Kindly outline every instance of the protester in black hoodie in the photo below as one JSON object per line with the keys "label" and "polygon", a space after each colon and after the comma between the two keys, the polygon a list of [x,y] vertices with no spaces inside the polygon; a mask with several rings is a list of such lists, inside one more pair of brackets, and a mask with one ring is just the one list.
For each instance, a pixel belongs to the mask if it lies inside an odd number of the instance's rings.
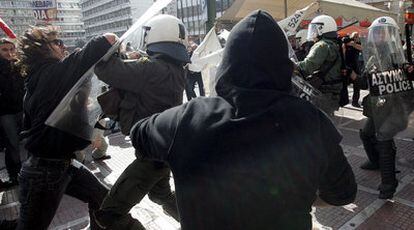
{"label": "protester in black hoodie", "polygon": [[183,230],[224,229],[261,229],[311,229],[311,206],[317,197],[332,205],[344,205],[353,201],[357,191],[354,176],[340,146],[341,136],[325,114],[309,103],[290,95],[291,87],[292,64],[289,59],[287,41],[282,30],[268,13],[259,10],[252,13],[234,27],[227,43],[222,63],[218,71],[218,82],[216,86],[218,97],[194,99],[188,103],[171,109],[138,122],[131,131],[132,144],[144,158],[156,159],[168,162],[173,172],[181,225]]}
{"label": "protester in black hoodie", "polygon": [[19,141],[19,125],[21,121],[22,104],[24,92],[24,80],[21,74],[20,70],[16,64],[16,48],[14,43],[10,40],[2,37],[0,40],[0,131],[5,144],[5,162],[7,171],[9,175],[9,181],[4,182],[0,180],[0,189],[7,188],[17,184],[17,177],[21,167]]}
{"label": "protester in black hoodie", "polygon": [[91,223],[91,229],[101,229],[95,222],[93,212],[98,209],[104,197],[108,191],[107,187],[100,183],[94,175],[79,163],[72,161],[75,157],[73,152],[85,148],[89,142],[57,129],[45,125],[45,121],[68,92],[88,69],[103,56],[115,41],[116,36],[112,34],[107,34],[92,39],[82,50],[65,57],[65,47],[56,30],[51,27],[31,27],[21,38],[21,62],[27,73],[27,80],[26,85],[27,91],[24,101],[24,118],[25,128],[24,135],[27,141],[26,147],[29,153],[30,157],[22,166],[19,180],[20,184],[20,191],[19,198],[21,203],[19,224],[17,229],[21,230],[26,229],[34,230],[47,228],[52,220],[56,210],[64,193],[75,197],[89,204]]}

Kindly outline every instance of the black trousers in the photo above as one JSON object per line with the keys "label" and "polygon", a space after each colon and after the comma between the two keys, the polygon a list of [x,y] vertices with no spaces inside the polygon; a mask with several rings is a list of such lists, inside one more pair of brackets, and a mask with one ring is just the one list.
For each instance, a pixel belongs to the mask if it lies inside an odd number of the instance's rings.
{"label": "black trousers", "polygon": [[152,201],[159,204],[173,217],[178,220],[178,214],[175,195],[172,191],[169,183],[170,177],[170,169],[163,163],[140,159],[136,159],[127,167],[112,187],[110,192],[102,204],[99,216],[103,216],[106,218],[98,218],[98,220],[106,226],[116,226],[120,229],[128,229],[129,221],[127,216],[132,207],[139,203],[147,194]]}
{"label": "black trousers", "polygon": [[360,87],[358,81],[354,81],[352,82],[353,86],[353,90],[352,103],[358,103],[360,96]]}
{"label": "black trousers", "polygon": [[20,151],[19,142],[20,142],[18,133],[20,129],[19,126],[21,116],[21,112],[17,114],[8,114],[0,116],[0,135],[4,135],[2,137],[5,147],[5,162],[6,168],[11,181],[17,180],[18,174],[20,170],[21,166]]}

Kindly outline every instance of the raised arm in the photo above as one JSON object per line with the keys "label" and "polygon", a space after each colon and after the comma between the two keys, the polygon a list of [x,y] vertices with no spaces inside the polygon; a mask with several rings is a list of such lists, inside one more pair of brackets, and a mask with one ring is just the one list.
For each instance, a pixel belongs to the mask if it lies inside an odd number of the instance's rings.
{"label": "raised arm", "polygon": [[73,68],[73,66],[76,66],[76,73],[72,76],[79,78],[101,58],[102,58],[115,42],[117,40],[117,36],[113,34],[104,34],[106,35],[96,37],[90,40],[84,47],[84,48],[77,52],[73,53],[63,60],[61,64],[67,66],[67,68]]}
{"label": "raised arm", "polygon": [[155,68],[150,66],[155,64],[147,58],[142,58],[138,60],[124,60],[117,56],[113,56],[106,62],[102,62],[98,64],[95,68],[95,73],[99,79],[111,86],[120,89],[132,92],[136,92],[139,93],[145,84],[147,78],[154,74],[154,71],[147,71]]}

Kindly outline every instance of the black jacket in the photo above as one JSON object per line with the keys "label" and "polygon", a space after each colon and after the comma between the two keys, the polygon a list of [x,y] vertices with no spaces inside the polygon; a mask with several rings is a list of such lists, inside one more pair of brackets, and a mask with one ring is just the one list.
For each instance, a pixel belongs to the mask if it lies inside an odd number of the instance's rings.
{"label": "black jacket", "polygon": [[23,107],[24,84],[24,80],[16,66],[11,62],[5,59],[0,58],[0,115],[11,114],[15,114],[21,112]]}
{"label": "black jacket", "polygon": [[72,54],[62,61],[54,60],[42,60],[36,65],[30,68],[26,85],[27,90],[24,102],[24,132],[27,139],[26,149],[35,156],[41,157],[57,159],[73,157],[73,152],[84,148],[91,142],[79,138],[67,133],[45,125],[45,121],[58,105],[63,98],[88,69],[100,59],[111,46],[104,36],[92,40],[80,51]]}
{"label": "black jacket", "polygon": [[169,163],[174,176],[178,206],[183,230],[238,229],[260,230],[289,229],[311,229],[310,211],[318,190],[321,198],[332,205],[343,205],[353,201],[357,190],[353,173],[339,144],[342,137],[327,117],[310,103],[290,95],[292,68],[288,55],[287,41],[282,31],[270,15],[262,11],[255,11],[236,25],[229,37],[224,53],[223,61],[218,71],[218,82],[216,86],[218,97],[194,99],[188,103],[136,123],[131,133],[133,145],[144,157],[163,160]]}
{"label": "black jacket", "polygon": [[128,135],[133,125],[139,120],[178,105],[182,104],[185,84],[185,71],[182,65],[166,59],[160,56],[156,57],[145,57],[138,60],[123,60],[115,56],[105,63],[101,63],[95,68],[95,72],[99,79],[111,86],[121,91],[122,97],[119,110],[119,120],[122,133]]}

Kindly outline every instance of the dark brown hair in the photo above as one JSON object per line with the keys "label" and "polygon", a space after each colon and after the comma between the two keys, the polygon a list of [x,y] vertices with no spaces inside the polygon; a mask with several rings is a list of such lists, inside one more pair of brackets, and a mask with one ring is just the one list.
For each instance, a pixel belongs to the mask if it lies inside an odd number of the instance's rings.
{"label": "dark brown hair", "polygon": [[53,37],[59,34],[57,28],[52,26],[34,26],[25,31],[24,35],[20,37],[19,47],[20,59],[20,63],[23,69],[27,71],[31,69],[34,65],[55,59],[52,54],[52,53],[48,44],[50,43]]}

